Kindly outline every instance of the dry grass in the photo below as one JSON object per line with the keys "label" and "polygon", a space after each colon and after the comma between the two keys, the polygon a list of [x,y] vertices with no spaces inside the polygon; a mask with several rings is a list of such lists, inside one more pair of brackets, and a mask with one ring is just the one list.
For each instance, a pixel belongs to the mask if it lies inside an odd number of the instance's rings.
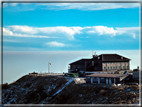
{"label": "dry grass", "polygon": [[[73,82],[70,84],[58,94],[56,96],[52,97],[55,92],[56,92],[64,86],[67,81],[65,78],[57,78],[45,77],[41,77],[23,76],[14,83],[9,85],[7,84],[3,84],[3,89],[5,94],[2,95],[5,97],[4,103],[9,101],[9,98],[15,98],[17,103],[19,104],[23,103],[27,104],[29,103],[40,104],[42,101],[42,103],[57,104],[93,104],[91,103],[98,104],[136,104],[138,101],[139,95],[138,90],[139,92],[139,85],[130,85],[112,86],[114,87],[108,86],[99,86],[94,84],[90,85],[76,84]],[[16,102],[10,102],[14,104]],[[51,89],[48,93],[49,88]],[[51,99],[47,99],[50,97],[51,97]],[[10,92],[13,91],[13,93]],[[16,96],[17,94],[17,98]]]}
{"label": "dry grass", "polygon": [[85,86],[81,85],[74,84],[70,84],[66,89],[53,99],[52,98],[51,103],[60,104],[64,104],[62,103],[69,104],[93,104],[91,103],[98,104],[127,104],[136,103],[136,101],[132,98],[136,98],[136,100],[139,96],[139,93],[135,94],[125,91],[126,89],[137,90],[139,89],[139,87],[135,85],[129,86],[123,87],[125,86],[119,87],[117,87],[117,86],[113,88],[104,87],[100,87],[92,85]]}

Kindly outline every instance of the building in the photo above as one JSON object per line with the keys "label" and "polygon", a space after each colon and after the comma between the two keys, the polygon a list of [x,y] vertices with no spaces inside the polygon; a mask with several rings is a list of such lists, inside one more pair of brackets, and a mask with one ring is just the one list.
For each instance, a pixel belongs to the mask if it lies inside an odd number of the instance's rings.
{"label": "building", "polygon": [[39,76],[39,74],[34,72],[33,73],[29,73],[29,76],[36,76],[34,77]]}
{"label": "building", "polygon": [[129,70],[130,68],[130,62],[129,64],[130,59],[120,55],[116,54],[103,54],[99,55],[93,55],[93,58],[89,59],[81,59],[72,63],[68,64],[70,65],[69,72],[78,71],[86,71],[90,72],[95,71],[112,71],[116,70],[114,71],[121,70]]}
{"label": "building", "polygon": [[102,84],[100,83],[108,84],[113,84],[111,83],[117,84],[123,81],[128,75],[129,74],[108,74],[100,73],[102,74],[99,73],[95,74],[87,75],[86,78],[87,82],[88,80],[92,83]]}

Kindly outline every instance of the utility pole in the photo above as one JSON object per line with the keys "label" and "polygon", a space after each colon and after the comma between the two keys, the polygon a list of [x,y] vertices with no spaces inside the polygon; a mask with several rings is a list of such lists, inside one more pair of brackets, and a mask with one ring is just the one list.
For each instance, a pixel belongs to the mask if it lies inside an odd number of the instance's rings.
{"label": "utility pole", "polygon": [[50,67],[51,63],[49,61],[48,63],[48,73],[50,73]]}

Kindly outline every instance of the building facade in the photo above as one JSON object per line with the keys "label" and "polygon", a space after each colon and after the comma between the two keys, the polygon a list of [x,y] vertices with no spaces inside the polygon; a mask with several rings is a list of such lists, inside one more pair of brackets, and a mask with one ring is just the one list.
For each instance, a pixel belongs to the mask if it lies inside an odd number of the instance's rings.
{"label": "building facade", "polygon": [[70,65],[69,72],[72,71],[111,71],[112,69],[112,71],[116,70],[114,71],[119,70],[129,70],[130,68],[130,64],[129,61],[131,60],[123,56],[116,54],[102,54],[100,55],[93,55],[93,58],[89,59],[81,59],[72,63],[68,64]]}

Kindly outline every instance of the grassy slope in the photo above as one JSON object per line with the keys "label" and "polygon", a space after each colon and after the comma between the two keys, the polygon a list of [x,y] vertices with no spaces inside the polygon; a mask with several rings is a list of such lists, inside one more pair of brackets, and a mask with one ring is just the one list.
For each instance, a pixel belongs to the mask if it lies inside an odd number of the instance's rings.
{"label": "grassy slope", "polygon": [[53,97],[52,97],[54,93],[58,91],[67,81],[66,79],[62,78],[39,77],[33,77],[26,75],[17,80],[16,82],[10,85],[5,85],[3,88],[3,94],[2,92],[3,101],[2,101],[4,104],[9,103],[15,104],[13,103],[20,104],[30,104],[28,103],[37,104],[43,104],[41,103],[48,104],[95,104],[124,104],[122,103],[129,104],[136,104],[138,103],[139,93],[139,85],[123,85],[119,87],[117,86],[113,87],[109,86],[102,86],[104,87],[93,85],[80,85],[73,83],[75,82],[72,83],[68,86],[61,92],[57,95]]}

